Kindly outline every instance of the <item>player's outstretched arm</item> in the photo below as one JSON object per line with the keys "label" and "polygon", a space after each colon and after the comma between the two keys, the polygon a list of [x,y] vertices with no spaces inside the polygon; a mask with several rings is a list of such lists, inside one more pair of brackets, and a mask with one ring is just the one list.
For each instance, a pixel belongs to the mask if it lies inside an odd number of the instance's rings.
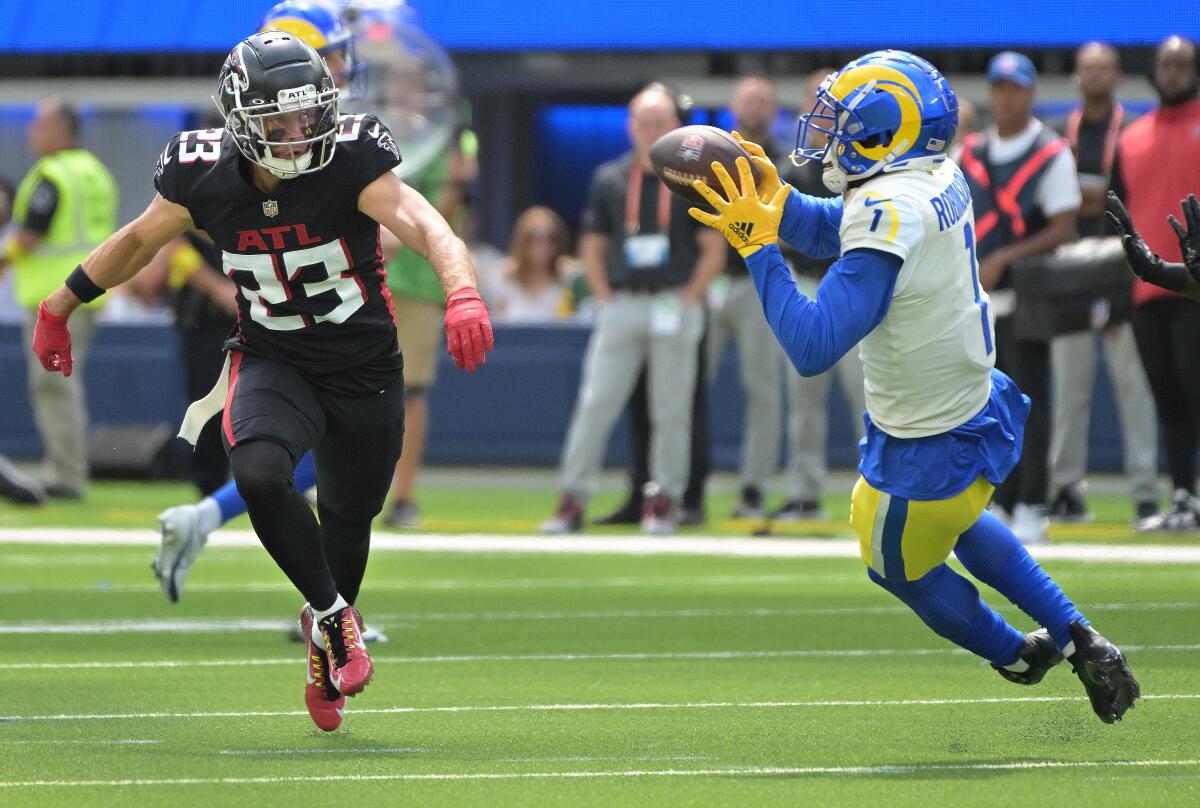
{"label": "player's outstretched arm", "polygon": [[466,246],[432,204],[391,172],[386,172],[365,187],[359,195],[358,209],[390,231],[406,245],[424,256],[436,273],[447,296],[447,307],[445,321],[449,352],[458,367],[473,371],[483,364],[495,341],[487,309],[476,288],[476,278]]}
{"label": "player's outstretched arm", "polygon": [[[841,252],[839,233],[843,210],[842,197],[820,198],[802,193],[788,185],[789,190],[778,229],[780,238],[797,251],[811,258],[829,258],[838,256]],[[771,200],[780,187],[784,186],[779,177],[778,170],[760,145],[744,139],[738,131],[731,134],[751,156],[751,160],[760,172],[761,180],[758,185],[758,192],[764,200]]]}
{"label": "player's outstretched arm", "polygon": [[139,217],[123,227],[97,247],[82,264],[73,271],[59,288],[40,304],[32,348],[47,371],[60,371],[69,377],[73,363],[67,319],[78,306],[96,298],[105,291],[130,279],[149,262],[166,243],[194,226],[186,208],[168,201],[158,194]]}
{"label": "player's outstretched arm", "polygon": [[799,291],[777,246],[772,245],[746,257],[746,263],[762,303],[766,319],[796,370],[803,376],[814,376],[826,372],[878,325],[887,313],[893,291],[903,260],[891,253],[870,249],[852,249],[831,267],[821,282],[814,300]]}
{"label": "player's outstretched arm", "polygon": [[779,186],[770,201],[759,196],[748,162],[740,156],[736,161],[740,180],[740,189],[719,162],[712,167],[725,195],[696,180],[694,186],[717,212],[713,214],[691,207],[689,215],[721,232],[744,259],[761,300],[766,319],[794,366],[804,376],[814,376],[829,369],[884,318],[903,259],[898,255],[879,249],[852,249],[830,268],[814,301],[799,292],[776,242],[788,186]]}
{"label": "player's outstretched arm", "polygon": [[1186,228],[1181,225],[1174,215],[1168,216],[1168,221],[1175,232],[1179,241],[1182,256],[1191,281],[1185,294],[1200,300],[1200,201],[1193,193],[1180,202],[1182,211],[1186,224]]}
{"label": "player's outstretched arm", "polygon": [[785,204],[779,230],[781,239],[802,254],[815,259],[836,257],[842,252],[839,233],[843,212],[843,197],[821,198],[804,194],[792,188]]}
{"label": "player's outstretched arm", "polygon": [[[1151,251],[1135,228],[1132,218],[1117,194],[1110,190],[1107,194],[1105,202],[1106,216],[1122,240],[1127,263],[1134,275],[1144,281],[1200,301],[1200,283],[1187,266],[1164,261],[1155,253]],[[1197,229],[1200,230],[1200,215],[1198,215]],[[1181,237],[1181,247],[1186,236],[1185,232]],[[1200,260],[1195,271],[1200,274]],[[1188,208],[1185,200],[1185,215]],[[1196,240],[1200,242],[1200,231]]]}
{"label": "player's outstretched arm", "polygon": [[[128,280],[149,263],[162,247],[175,238],[195,226],[186,207],[169,202],[157,193],[144,212],[96,247],[81,266],[88,280],[101,290],[110,289]],[[46,305],[52,315],[67,316],[83,302],[65,283],[47,298]]]}

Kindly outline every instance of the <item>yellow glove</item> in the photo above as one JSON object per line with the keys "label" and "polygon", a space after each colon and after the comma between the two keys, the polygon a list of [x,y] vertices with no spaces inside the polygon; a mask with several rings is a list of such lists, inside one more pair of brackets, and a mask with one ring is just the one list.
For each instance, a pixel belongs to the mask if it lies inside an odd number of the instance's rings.
{"label": "yellow glove", "polygon": [[744,139],[737,130],[730,132],[735,140],[750,154],[752,163],[759,168],[761,179],[757,187],[760,197],[764,199],[772,199],[782,183],[780,179],[776,165],[766,154],[761,145]]}
{"label": "yellow glove", "polygon": [[741,182],[741,193],[735,187],[732,179],[722,164],[714,161],[712,168],[725,192],[725,198],[700,180],[694,181],[693,186],[718,213],[714,215],[693,207],[688,212],[694,219],[721,232],[744,259],[765,245],[777,243],[778,229],[790,187],[785,185],[779,187],[770,200],[763,200],[758,195],[749,162],[743,157],[738,157],[736,162]]}

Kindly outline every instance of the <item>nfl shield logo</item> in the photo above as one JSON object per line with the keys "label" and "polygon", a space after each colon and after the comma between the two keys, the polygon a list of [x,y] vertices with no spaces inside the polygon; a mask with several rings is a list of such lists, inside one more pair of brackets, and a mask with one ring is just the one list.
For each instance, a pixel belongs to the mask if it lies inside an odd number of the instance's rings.
{"label": "nfl shield logo", "polygon": [[677,151],[678,156],[685,161],[694,161],[699,160],[704,146],[704,139],[700,136],[696,134],[690,134],[683,139]]}
{"label": "nfl shield logo", "polygon": [[262,203],[263,214],[268,217],[272,218],[278,215],[279,210],[278,203],[274,200],[267,200]]}

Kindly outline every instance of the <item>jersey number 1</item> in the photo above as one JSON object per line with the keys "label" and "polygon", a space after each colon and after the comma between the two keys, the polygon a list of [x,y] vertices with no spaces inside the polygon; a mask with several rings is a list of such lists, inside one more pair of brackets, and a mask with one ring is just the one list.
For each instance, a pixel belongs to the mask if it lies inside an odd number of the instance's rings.
{"label": "jersey number 1", "polygon": [[993,345],[989,322],[987,303],[982,300],[981,288],[979,280],[975,249],[976,248],[972,222],[967,222],[964,227],[965,245],[969,255],[973,286],[975,298],[975,303],[980,309],[985,349],[986,355],[992,355]]}
{"label": "jersey number 1", "polygon": [[[237,283],[242,293],[250,303],[249,312],[251,319],[268,329],[278,331],[296,330],[318,322],[343,323],[365,303],[366,295],[360,282],[356,277],[344,275],[350,268],[341,240],[329,243],[282,253],[279,257],[272,254],[237,254],[225,252],[223,256],[224,273]],[[308,300],[330,291],[336,292],[340,302],[326,314],[273,314],[271,307],[292,301],[301,288]],[[318,265],[324,270],[324,277],[314,281],[300,282],[298,277],[300,270]],[[239,281],[239,274],[251,274],[259,288],[253,289]]]}

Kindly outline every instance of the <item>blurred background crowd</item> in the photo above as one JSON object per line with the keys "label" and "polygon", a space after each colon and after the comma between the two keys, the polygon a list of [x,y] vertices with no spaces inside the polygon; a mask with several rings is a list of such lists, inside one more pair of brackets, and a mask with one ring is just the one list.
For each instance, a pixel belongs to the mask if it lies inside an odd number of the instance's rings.
{"label": "blurred background crowd", "polygon": [[[1135,530],[1200,530],[1194,470],[1200,423],[1200,307],[1131,280],[1102,214],[1104,192],[1117,189],[1153,250],[1178,261],[1178,246],[1164,219],[1188,191],[1200,192],[1200,63],[1194,42],[1197,16],[1162,9],[1130,20],[1124,3],[1009,4],[1003,10],[950,12],[940,27],[927,11],[852,25],[844,14],[801,12],[808,4],[774,3],[775,23],[727,21],[721,5],[615,1],[607,4],[378,2],[338,3],[292,0],[273,19],[317,47],[345,78],[343,112],[373,111],[390,125],[404,159],[399,173],[440,209],[470,246],[482,292],[498,325],[496,353],[481,374],[489,407],[483,416],[465,411],[456,379],[439,375],[442,291],[424,259],[398,244],[383,244],[406,364],[406,441],[386,519],[396,527],[420,525],[418,472],[422,463],[560,465],[561,497],[543,531],[578,532],[589,518],[665,533],[706,522],[705,485],[712,468],[735,469],[739,479],[738,519],[820,520],[827,467],[852,465],[862,426],[862,368],[854,351],[824,377],[801,378],[775,343],[742,262],[718,235],[696,225],[650,171],[648,148],[662,133],[691,122],[733,129],[764,147],[796,189],[825,196],[818,165],[792,166],[797,115],[810,109],[818,84],[850,58],[880,45],[906,48],[928,58],[947,75],[960,100],[960,128],[954,153],[974,196],[980,281],[993,295],[998,362],[1034,400],[1022,463],[992,504],[1028,542],[1044,541],[1047,519],[1087,521],[1087,471],[1123,471]],[[181,467],[166,462],[181,406],[207,391],[221,366],[220,345],[237,315],[220,259],[199,239],[170,244],[140,276],[73,321],[76,376],[27,372],[32,310],[89,250],[150,200],[155,162],[173,132],[222,126],[208,97],[227,49],[263,24],[269,2],[176,2],[147,19],[139,3],[78,0],[67,18],[53,16],[55,3],[0,9],[0,146],[0,453],[43,460],[36,474],[23,474],[0,457],[0,492],[28,500],[84,497],[90,474],[186,474],[204,495],[224,484],[228,472],[215,434]],[[612,514],[588,514],[586,504],[604,462],[629,466],[628,499]],[[790,255],[799,288],[813,292],[828,264]]]}

